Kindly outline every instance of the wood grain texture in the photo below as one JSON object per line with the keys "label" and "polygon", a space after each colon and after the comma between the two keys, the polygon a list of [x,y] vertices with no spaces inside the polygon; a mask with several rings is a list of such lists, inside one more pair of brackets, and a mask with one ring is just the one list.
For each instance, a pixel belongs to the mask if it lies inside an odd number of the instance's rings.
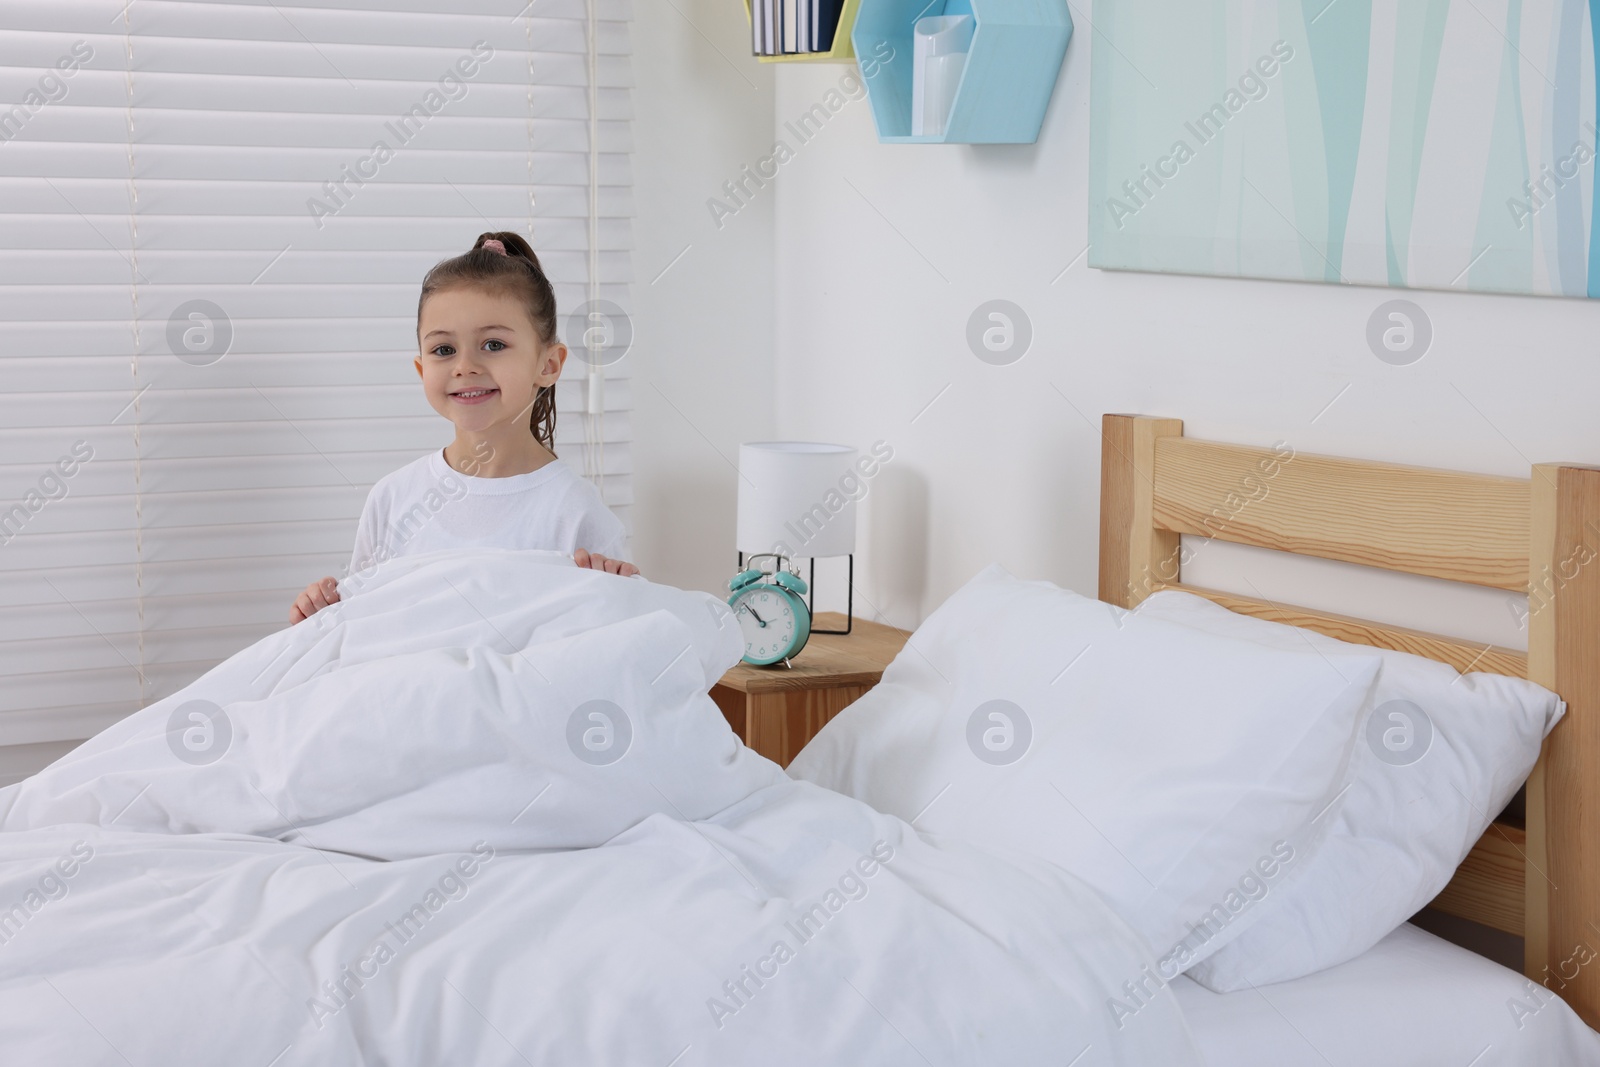
{"label": "wood grain texture", "polygon": [[1521,652],[1492,645],[1472,643],[1449,637],[1332,613],[1274,603],[1260,599],[1177,583],[1169,583],[1160,587],[1196,594],[1241,614],[1305,628],[1348,642],[1408,653],[1443,662],[1463,673],[1474,671],[1521,677],[1528,675],[1528,657]]}
{"label": "wood grain texture", "polygon": [[[1543,845],[1531,858],[1528,880],[1529,925],[1543,912],[1545,937],[1529,951],[1528,976],[1539,980],[1553,972],[1565,974],[1575,953],[1600,953],[1600,560],[1600,469],[1574,466],[1539,465],[1534,468],[1530,561],[1539,598],[1530,598],[1530,673],[1533,680],[1559,693],[1568,710],[1545,742],[1539,768],[1529,786],[1528,820],[1530,835],[1538,835]],[[1589,963],[1558,990],[1592,1028],[1600,1025],[1600,965]]]}
{"label": "wood grain texture", "polygon": [[1496,822],[1485,833],[1459,867],[1450,883],[1429,905],[1435,909],[1519,936],[1525,935],[1525,909],[1526,833],[1522,828]]}
{"label": "wood grain texture", "polygon": [[[736,734],[753,750],[785,767],[827,722],[880,681],[883,671],[905,644],[910,632],[857,618],[850,635],[816,635],[793,661],[793,668],[736,665],[712,688],[711,695]],[[819,613],[815,621],[825,629],[842,629],[846,620],[840,613]]]}
{"label": "wood grain texture", "polygon": [[788,714],[791,698],[804,699],[805,693],[762,692],[747,694],[747,725],[744,739],[746,746],[784,767],[792,757],[795,747],[789,731],[790,720]]}
{"label": "wood grain texture", "polygon": [[[789,668],[780,663],[769,668],[740,663],[726,673],[718,684],[745,693],[756,693],[808,689],[832,686],[870,686],[876,684],[886,666],[902,649],[910,633],[886,625],[856,618],[851,635],[813,635]],[[825,629],[842,629],[847,621],[842,613],[824,612],[816,616],[815,625]]]}
{"label": "wood grain texture", "polygon": [[[1600,957],[1600,469],[1575,465],[1537,465],[1531,481],[1319,456],[1187,440],[1177,421],[1110,414],[1103,421],[1100,597],[1130,608],[1155,588],[1183,588],[1241,613],[1303,627],[1347,641],[1426,656],[1461,670],[1527,677],[1559,694],[1568,706],[1527,783],[1527,831],[1498,823],[1480,840],[1434,905],[1437,909],[1525,937],[1527,975],[1556,989],[1591,1026],[1600,1027],[1600,963],[1574,969],[1574,960]],[[1366,620],[1181,585],[1176,545],[1183,533],[1529,594],[1528,654]],[[1172,563],[1163,566],[1163,546],[1171,546]]]}
{"label": "wood grain texture", "polygon": [[723,708],[732,726],[736,717],[743,725],[743,730],[736,729],[747,747],[785,768],[828,722],[869,690],[871,686],[843,686],[809,690],[786,690],[741,694],[720,686],[712,693],[715,698],[720,691],[719,706],[730,696],[742,704],[733,715]]}
{"label": "wood grain texture", "polygon": [[[1546,767],[1551,744],[1547,737],[1537,763],[1524,786],[1528,863],[1525,880],[1524,974],[1531,978],[1544,971],[1549,955],[1549,879],[1540,875],[1550,872],[1547,812]],[[1535,465],[1530,490],[1530,572],[1541,571],[1553,562],[1557,524],[1559,471],[1545,465]],[[1555,613],[1547,609],[1534,614],[1530,595],[1528,624],[1529,634],[1529,679],[1552,690],[1557,682]]]}
{"label": "wood grain texture", "polygon": [[1165,530],[1520,592],[1528,589],[1529,482],[1519,479],[1303,454],[1285,455],[1266,449],[1166,437],[1156,444],[1153,512],[1156,525]]}
{"label": "wood grain texture", "polygon": [[748,744],[747,735],[747,695],[719,683],[711,688],[710,695],[721,711],[735,735]]}
{"label": "wood grain texture", "polygon": [[1180,579],[1180,536],[1176,533],[1157,529],[1152,516],[1156,440],[1182,437],[1182,420],[1130,415],[1106,414],[1102,420],[1100,546],[1098,586],[1101,600],[1124,607],[1134,606],[1163,582]]}

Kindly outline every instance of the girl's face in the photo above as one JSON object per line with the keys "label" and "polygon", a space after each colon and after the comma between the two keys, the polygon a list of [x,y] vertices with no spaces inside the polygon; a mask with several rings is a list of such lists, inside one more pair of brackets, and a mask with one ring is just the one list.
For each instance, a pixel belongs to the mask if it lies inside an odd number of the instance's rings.
{"label": "girl's face", "polygon": [[463,431],[481,432],[518,420],[526,430],[537,389],[558,381],[568,351],[563,343],[543,344],[519,300],[471,286],[459,286],[434,293],[424,303],[419,322],[419,355],[414,362],[430,405]]}

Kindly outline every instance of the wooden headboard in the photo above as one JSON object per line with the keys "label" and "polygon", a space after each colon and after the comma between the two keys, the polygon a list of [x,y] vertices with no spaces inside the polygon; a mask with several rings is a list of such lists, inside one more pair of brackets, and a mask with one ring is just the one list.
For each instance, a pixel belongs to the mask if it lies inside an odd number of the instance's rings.
{"label": "wooden headboard", "polygon": [[[1430,657],[1463,671],[1486,671],[1528,678],[1558,693],[1567,703],[1566,715],[1551,734],[1526,789],[1526,825],[1497,819],[1432,907],[1525,938],[1525,974],[1562,995],[1592,1027],[1600,1028],[1600,966],[1575,966],[1600,949],[1600,468],[1561,464],[1536,464],[1527,480],[1294,453],[1289,447],[1245,447],[1186,439],[1181,420],[1116,414],[1103,416],[1099,598],[1130,609],[1156,590],[1175,588],[1202,595],[1237,612],[1311,629],[1340,639]],[[1528,653],[1370,621],[1183,585],[1181,535],[1203,537],[1529,594]]]}

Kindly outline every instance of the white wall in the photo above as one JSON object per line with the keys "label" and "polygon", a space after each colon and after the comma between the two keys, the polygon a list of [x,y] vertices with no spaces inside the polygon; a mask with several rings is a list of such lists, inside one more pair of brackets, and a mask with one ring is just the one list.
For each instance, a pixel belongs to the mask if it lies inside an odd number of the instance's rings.
{"label": "white wall", "polygon": [[[895,457],[864,500],[859,596],[896,624],[912,626],[976,571],[996,560],[1022,576],[1047,578],[1092,595],[1096,586],[1099,415],[1110,410],[1182,417],[1189,435],[1258,444],[1284,440],[1297,449],[1524,476],[1533,461],[1600,461],[1600,426],[1594,416],[1600,366],[1595,353],[1600,308],[1589,302],[1426,292],[1408,293],[1432,318],[1436,339],[1420,363],[1398,368],[1377,360],[1365,343],[1366,319],[1393,290],[1097,271],[1085,266],[1090,29],[1081,17],[1041,135],[1035,146],[910,146],[877,144],[867,103],[848,105],[785,166],[777,182],[776,341],[777,430],[781,436],[894,445]],[[1461,597],[1428,580],[1354,578],[1336,564],[1290,575],[1261,553],[1213,543],[1185,576],[1222,586],[1525,647],[1506,595],[1477,591]],[[1019,363],[1001,368],[979,362],[964,340],[968,317],[980,303],[997,297],[1017,302],[1033,320],[1033,347]],[[789,66],[777,74],[779,125],[820,100],[845,68]]]}
{"label": "white wall", "polygon": [[633,298],[636,344],[630,355],[634,398],[635,554],[646,575],[671,584],[716,591],[732,576],[736,561],[733,544],[737,449],[741,441],[770,437],[773,429],[773,199],[756,200],[718,229],[704,203],[771,144],[774,108],[772,73],[749,57],[748,31],[727,0],[639,0],[633,5],[635,242]]}

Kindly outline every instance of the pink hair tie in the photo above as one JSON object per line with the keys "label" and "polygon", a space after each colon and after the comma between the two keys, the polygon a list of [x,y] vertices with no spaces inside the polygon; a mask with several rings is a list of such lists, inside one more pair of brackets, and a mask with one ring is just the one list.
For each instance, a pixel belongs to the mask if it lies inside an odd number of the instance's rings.
{"label": "pink hair tie", "polygon": [[503,242],[497,239],[490,239],[484,241],[480,247],[501,255],[506,255],[507,252]]}

